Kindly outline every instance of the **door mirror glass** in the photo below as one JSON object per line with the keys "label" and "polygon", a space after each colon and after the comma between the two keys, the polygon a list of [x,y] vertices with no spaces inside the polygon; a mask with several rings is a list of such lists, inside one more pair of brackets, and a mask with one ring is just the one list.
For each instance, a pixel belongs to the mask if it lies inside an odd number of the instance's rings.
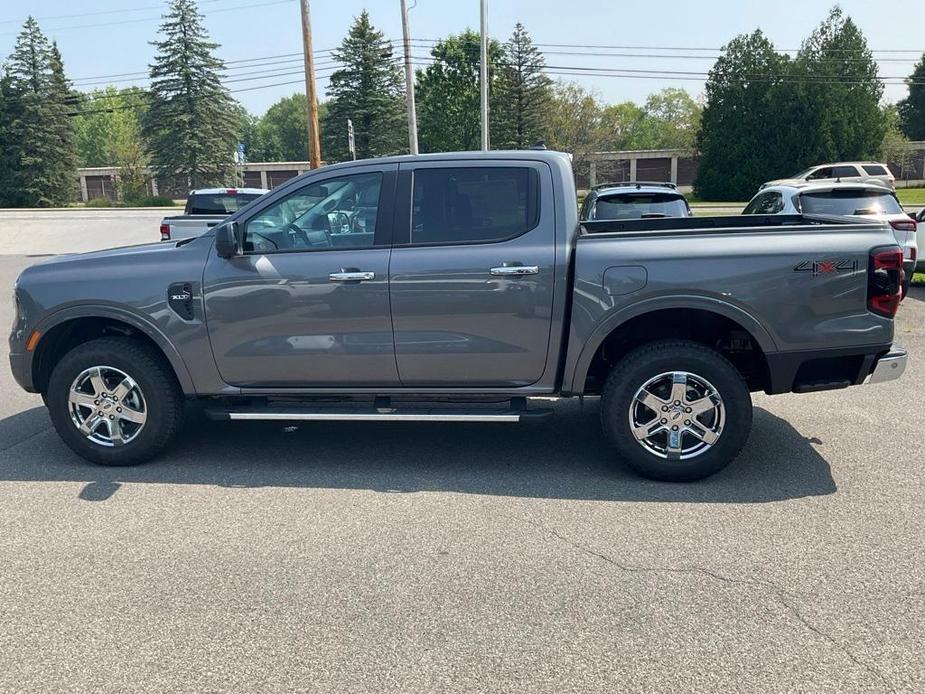
{"label": "door mirror glass", "polygon": [[239,224],[236,222],[231,222],[216,227],[215,234],[215,244],[218,255],[224,258],[229,258],[238,254],[239,250],[238,236]]}

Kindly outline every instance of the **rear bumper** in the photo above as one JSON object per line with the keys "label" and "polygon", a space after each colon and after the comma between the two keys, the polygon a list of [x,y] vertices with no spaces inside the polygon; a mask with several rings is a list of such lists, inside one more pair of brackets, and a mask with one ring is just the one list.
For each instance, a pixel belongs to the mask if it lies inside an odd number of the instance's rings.
{"label": "rear bumper", "polygon": [[878,358],[875,362],[869,377],[865,382],[869,384],[880,383],[895,380],[901,377],[905,370],[908,358],[907,352],[902,348],[894,344],[891,348],[889,352]]}

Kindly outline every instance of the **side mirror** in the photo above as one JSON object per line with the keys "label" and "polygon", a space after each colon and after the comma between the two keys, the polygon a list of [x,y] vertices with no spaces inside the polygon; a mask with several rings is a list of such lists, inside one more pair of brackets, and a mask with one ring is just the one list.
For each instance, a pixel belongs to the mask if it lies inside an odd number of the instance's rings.
{"label": "side mirror", "polygon": [[916,221],[921,222],[925,222],[925,209],[922,209],[918,214],[917,218],[916,216]]}
{"label": "side mirror", "polygon": [[215,232],[215,243],[217,254],[223,258],[230,258],[240,253],[240,245],[239,241],[240,227],[239,222],[231,222],[216,227]]}

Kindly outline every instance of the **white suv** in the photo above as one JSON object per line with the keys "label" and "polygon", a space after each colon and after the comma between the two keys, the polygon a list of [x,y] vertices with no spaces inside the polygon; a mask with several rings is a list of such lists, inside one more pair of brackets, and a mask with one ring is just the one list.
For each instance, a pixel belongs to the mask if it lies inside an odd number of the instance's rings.
{"label": "white suv", "polygon": [[886,164],[870,161],[863,162],[845,162],[813,166],[786,179],[780,179],[768,182],[761,186],[761,190],[774,185],[797,184],[811,182],[854,182],[879,184],[891,188],[895,188],[895,178]]}
{"label": "white suv", "polygon": [[810,214],[867,217],[888,222],[891,226],[898,245],[902,246],[907,288],[916,266],[917,254],[917,221],[904,211],[894,191],[877,184],[857,183],[818,183],[770,185],[762,189],[748,204],[743,211],[743,215],[764,214]]}

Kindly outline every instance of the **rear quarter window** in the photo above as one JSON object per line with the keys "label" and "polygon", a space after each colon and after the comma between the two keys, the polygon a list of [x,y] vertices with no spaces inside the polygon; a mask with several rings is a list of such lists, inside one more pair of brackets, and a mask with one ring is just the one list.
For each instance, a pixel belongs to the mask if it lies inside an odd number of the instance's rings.
{"label": "rear quarter window", "polygon": [[863,165],[863,169],[867,174],[879,176],[888,174],[884,166],[878,165]]}

